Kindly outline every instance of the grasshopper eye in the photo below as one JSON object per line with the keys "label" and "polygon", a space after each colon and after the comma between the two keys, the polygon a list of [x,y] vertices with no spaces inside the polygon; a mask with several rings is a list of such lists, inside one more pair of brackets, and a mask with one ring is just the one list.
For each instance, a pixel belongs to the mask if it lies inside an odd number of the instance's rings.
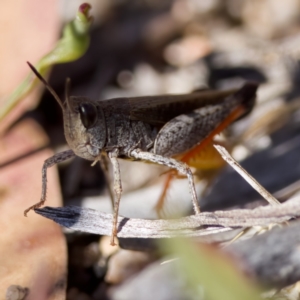
{"label": "grasshopper eye", "polygon": [[80,116],[82,123],[86,129],[93,127],[97,120],[97,109],[93,104],[89,103],[84,103],[79,105],[79,110]]}

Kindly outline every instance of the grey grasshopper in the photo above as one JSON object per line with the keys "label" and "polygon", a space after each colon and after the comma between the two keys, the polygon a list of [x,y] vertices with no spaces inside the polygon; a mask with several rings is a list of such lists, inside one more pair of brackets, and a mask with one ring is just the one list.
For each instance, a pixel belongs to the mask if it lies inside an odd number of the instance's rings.
{"label": "grey grasshopper", "polygon": [[30,210],[41,207],[46,202],[47,168],[76,156],[95,162],[101,159],[102,155],[107,155],[112,166],[113,172],[114,210],[111,239],[111,244],[114,245],[114,239],[117,235],[118,221],[118,213],[122,190],[121,178],[118,158],[145,161],[163,165],[176,170],[187,177],[194,210],[196,214],[201,213],[195,189],[192,171],[188,165],[172,157],[187,152],[202,141],[236,109],[242,107],[245,113],[251,110],[254,104],[258,85],[250,81],[239,89],[226,91],[215,91],[207,90],[181,95],[170,95],[124,98],[118,98],[96,101],[80,96],[69,96],[69,89],[67,84],[65,101],[63,102],[45,80],[32,65],[28,63],[34,73],[44,84],[54,97],[62,109],[63,113],[65,138],[71,150],[67,150],[56,154],[45,161],[42,170],[42,191],[41,200],[24,211],[25,216]]}

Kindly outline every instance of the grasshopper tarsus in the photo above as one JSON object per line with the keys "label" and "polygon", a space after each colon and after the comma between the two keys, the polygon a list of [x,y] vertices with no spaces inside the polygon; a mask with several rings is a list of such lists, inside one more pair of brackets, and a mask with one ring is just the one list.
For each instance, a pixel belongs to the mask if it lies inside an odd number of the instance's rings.
{"label": "grasshopper tarsus", "polygon": [[27,217],[27,213],[28,214],[30,210],[34,209],[34,206],[36,205],[34,205],[28,208],[24,211],[24,216]]}
{"label": "grasshopper tarsus", "polygon": [[115,231],[113,230],[111,235],[110,244],[112,246],[116,246],[117,244],[116,245],[115,240],[117,237],[117,231]]}
{"label": "grasshopper tarsus", "polygon": [[27,217],[27,215],[30,210],[34,210],[38,208],[39,208],[44,205],[45,201],[44,199],[43,201],[41,201],[35,204],[28,208],[24,211],[24,216]]}

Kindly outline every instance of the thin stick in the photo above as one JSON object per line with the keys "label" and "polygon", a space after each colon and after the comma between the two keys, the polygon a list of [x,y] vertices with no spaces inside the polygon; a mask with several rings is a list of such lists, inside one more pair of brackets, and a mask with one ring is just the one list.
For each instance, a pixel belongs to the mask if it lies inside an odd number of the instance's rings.
{"label": "thin stick", "polygon": [[213,145],[220,154],[225,161],[233,168],[261,195],[264,199],[268,201],[270,205],[280,205],[280,202],[263,187],[235,160],[234,159],[228,152],[225,148],[219,145]]}

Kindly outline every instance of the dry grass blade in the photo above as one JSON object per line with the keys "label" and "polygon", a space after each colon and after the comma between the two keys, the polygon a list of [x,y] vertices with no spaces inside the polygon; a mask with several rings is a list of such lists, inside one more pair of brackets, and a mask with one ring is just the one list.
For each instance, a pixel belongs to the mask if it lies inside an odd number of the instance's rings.
{"label": "dry grass blade", "polygon": [[[294,217],[300,216],[300,210],[299,199],[292,199],[280,205],[259,207],[252,210],[244,209],[240,209],[228,211],[204,212],[199,214],[177,219],[169,220],[155,220],[133,219],[121,217],[118,218],[118,237],[127,238],[168,238],[180,235],[187,237],[193,237],[207,235],[221,231],[231,230],[233,228],[243,228],[253,226],[259,226],[268,225],[271,223],[279,223],[287,221]],[[59,208],[46,207],[42,209],[35,209],[36,213],[48,218],[65,227],[80,231],[103,235],[110,235],[111,231],[112,215],[91,209],[72,206]]]}
{"label": "dry grass blade", "polygon": [[270,205],[280,205],[280,202],[273,196],[263,187],[244,169],[242,167],[228,152],[225,148],[219,145],[214,145],[214,146],[220,154],[225,161],[233,168],[251,185],[264,199],[268,201]]}

